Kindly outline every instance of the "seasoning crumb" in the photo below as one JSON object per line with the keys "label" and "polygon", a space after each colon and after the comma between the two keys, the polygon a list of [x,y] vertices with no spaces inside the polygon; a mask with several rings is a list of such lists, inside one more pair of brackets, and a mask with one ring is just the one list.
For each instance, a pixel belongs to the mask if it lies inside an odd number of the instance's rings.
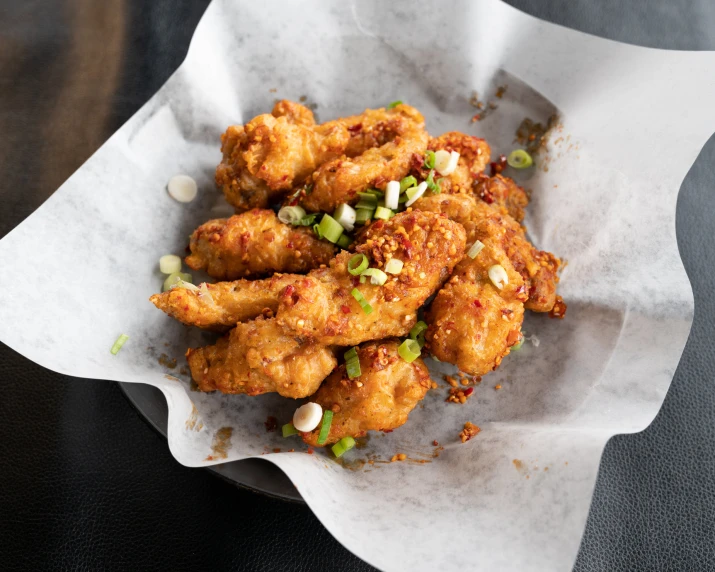
{"label": "seasoning crumb", "polygon": [[438,384],[436,382],[432,381],[431,387],[432,389],[436,389],[438,388]]}
{"label": "seasoning crumb", "polygon": [[267,432],[273,432],[277,430],[278,422],[277,418],[273,416],[268,416],[265,422],[264,423],[265,428]]}
{"label": "seasoning crumb", "polygon": [[501,86],[498,86],[496,93],[496,97],[501,99],[506,91],[507,91],[507,86],[505,85]]}
{"label": "seasoning crumb", "polygon": [[494,389],[497,390],[498,390],[502,389],[502,385],[501,384],[497,384]]}
{"label": "seasoning crumb", "polygon": [[439,446],[439,442],[437,440],[433,440],[432,444],[434,445],[432,446]]}
{"label": "seasoning crumb", "polygon": [[398,453],[400,454],[396,454],[391,458],[391,462],[403,461],[407,458],[406,454],[402,453]]}
{"label": "seasoning crumb", "polygon": [[472,438],[477,435],[480,431],[479,427],[470,422],[466,422],[463,429],[459,435],[462,443],[464,443]]}
{"label": "seasoning crumb", "polygon": [[450,389],[446,402],[457,403],[462,404],[466,403],[467,399],[471,396],[474,390],[472,387],[463,390],[456,387]]}
{"label": "seasoning crumb", "polygon": [[277,453],[281,452],[281,449],[279,448],[274,448],[272,449],[273,453]]}

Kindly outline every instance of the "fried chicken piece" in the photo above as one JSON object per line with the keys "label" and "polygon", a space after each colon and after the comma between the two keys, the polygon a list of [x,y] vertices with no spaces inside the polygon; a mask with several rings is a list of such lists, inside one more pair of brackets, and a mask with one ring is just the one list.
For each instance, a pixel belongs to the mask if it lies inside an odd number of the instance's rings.
{"label": "fried chicken piece", "polygon": [[[457,167],[454,172],[446,176],[435,174],[435,179],[441,179],[440,183],[441,193],[472,193],[472,188],[477,176],[481,174],[489,163],[490,157],[490,148],[486,141],[480,138],[455,131],[445,133],[435,138],[431,138],[427,148],[433,151],[442,150],[459,152],[460,156]],[[429,170],[421,169],[420,177],[425,180]]]}
{"label": "fried chicken piece", "polygon": [[484,174],[480,174],[476,179],[474,189],[475,194],[485,202],[489,204],[495,204],[500,207],[518,222],[523,221],[524,215],[524,210],[529,202],[529,198],[526,192],[510,178],[498,174],[492,178]]}
{"label": "fried chicken piece", "polygon": [[[389,109],[384,108],[376,109],[367,109],[361,114],[340,119],[346,126],[352,137],[345,151],[346,157],[355,157],[372,148],[379,147],[391,141],[400,134],[395,129],[403,126],[402,118],[417,124],[424,125],[424,118],[418,110],[411,106],[405,104],[401,104]],[[394,120],[400,118],[399,122]]]}
{"label": "fried chicken piece", "polygon": [[482,240],[481,224],[486,220],[491,220],[503,231],[503,248],[517,272],[522,275],[528,294],[527,309],[537,312],[550,312],[556,301],[556,288],[559,280],[557,272],[561,261],[552,254],[535,248],[526,237],[524,228],[511,217],[500,209],[465,194],[447,195],[441,194],[422,198],[415,203],[413,207],[426,211],[446,214],[450,219],[461,224],[465,228],[467,235],[467,242],[470,247],[476,240]]}
{"label": "fried chicken piece", "polygon": [[370,130],[355,145],[355,149],[365,146],[367,141],[386,142],[378,147],[370,148],[353,158],[344,155],[322,165],[312,176],[313,185],[312,192],[305,197],[303,204],[308,211],[332,212],[340,203],[355,203],[358,199],[357,193],[372,187],[383,189],[389,181],[402,179],[410,170],[413,154],[424,155],[428,141],[428,135],[424,128],[424,119],[414,108],[401,104],[390,110],[376,110],[388,116],[385,123],[380,129],[380,135],[376,129]]}
{"label": "fried chicken piece", "polygon": [[322,164],[342,155],[350,140],[350,135],[345,125],[338,120],[318,125],[306,125],[308,116],[286,102],[276,106],[280,115],[264,114],[254,118],[244,126],[230,126],[222,136],[222,149],[223,158],[216,171],[216,183],[222,188],[228,202],[241,212],[252,208],[265,208],[278,201],[291,189],[300,185]]}
{"label": "fried chicken piece", "polygon": [[[360,437],[365,435],[367,431],[385,431],[401,427],[407,420],[409,414],[425,396],[431,385],[429,371],[420,357],[409,364],[398,355],[399,341],[392,339],[363,344],[357,351],[360,363],[361,375],[353,380],[348,378],[344,364],[337,368],[320,387],[311,400],[334,412],[331,426],[325,445],[333,444],[345,436]],[[320,428],[301,435],[304,441],[311,446],[319,446],[317,442]]]}
{"label": "fried chicken piece", "polygon": [[276,102],[271,113],[275,117],[285,117],[292,123],[298,125],[302,125],[306,127],[310,127],[315,125],[315,120],[313,112],[308,108],[298,103],[287,100],[281,100]]}
{"label": "fried chicken piece", "polygon": [[[527,298],[523,277],[514,267],[505,250],[506,235],[500,225],[493,219],[485,218],[475,225],[474,233],[485,246],[474,259],[467,256],[458,264],[452,277],[438,293],[426,314],[428,329],[426,334],[427,346],[431,354],[439,359],[456,365],[460,370],[473,375],[482,375],[498,367],[503,358],[522,337],[520,332],[524,311],[524,302]],[[489,270],[496,265],[501,266],[507,275],[507,283],[499,282],[501,288],[490,279]]]}
{"label": "fried chicken piece", "polygon": [[150,301],[158,308],[177,320],[187,325],[222,332],[234,327],[237,323],[253,319],[259,316],[272,316],[277,310],[281,293],[287,285],[293,283],[302,276],[286,274],[276,274],[271,278],[253,281],[243,280],[203,285],[197,290],[176,287],[166,292],[151,296]]}
{"label": "fried chicken piece", "polygon": [[[386,221],[377,221],[362,232],[355,247],[355,253],[367,255],[370,267],[383,269],[388,260],[395,258],[405,263],[399,275],[389,275],[384,285],[362,284],[347,271],[347,263],[354,254],[346,252],[339,253],[328,268],[315,270],[285,289],[276,316],[280,324],[302,336],[308,337],[327,345],[356,345],[364,341],[405,335],[416,322],[416,311],[441,285],[464,254],[465,232],[462,226],[434,213],[405,211]],[[356,288],[374,310],[367,315],[350,292]]]}
{"label": "fried chicken piece", "polygon": [[326,241],[319,240],[311,229],[282,223],[272,210],[254,209],[226,219],[211,220],[197,228],[192,235],[190,243],[191,254],[185,260],[186,264],[194,270],[204,270],[213,278],[220,280],[233,280],[243,277],[263,276],[276,272],[304,273],[323,264],[327,264],[335,253],[337,247]]}
{"label": "fried chicken piece", "polygon": [[258,318],[253,321],[237,325],[231,332],[219,340],[216,345],[188,350],[186,355],[192,377],[202,391],[218,390],[224,393],[242,393],[253,396],[276,391],[282,396],[296,399],[312,395],[317,389],[338,363],[330,348],[288,334],[272,319]]}

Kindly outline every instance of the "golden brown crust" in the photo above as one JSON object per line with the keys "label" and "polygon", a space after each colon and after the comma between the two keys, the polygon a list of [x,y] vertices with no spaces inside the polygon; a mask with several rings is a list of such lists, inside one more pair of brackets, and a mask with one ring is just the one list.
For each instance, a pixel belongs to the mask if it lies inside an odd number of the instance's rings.
{"label": "golden brown crust", "polygon": [[315,125],[315,120],[313,112],[308,108],[298,103],[287,100],[281,100],[276,102],[271,112],[274,117],[285,117],[292,123],[309,127]]}
{"label": "golden brown crust", "polygon": [[285,274],[286,275],[275,274],[272,278],[254,281],[242,280],[205,285],[205,292],[195,291],[177,287],[163,293],[154,295],[149,299],[156,307],[184,324],[214,331],[225,331],[233,327],[239,322],[247,321],[262,315],[268,317],[272,316],[277,310],[281,292],[301,276]]}
{"label": "golden brown crust", "polygon": [[286,334],[276,323],[275,319],[259,319],[243,324],[239,324],[226,336],[222,337],[215,345],[186,351],[192,377],[202,391],[218,390],[224,393],[242,393],[253,396],[276,391],[283,396],[297,399],[311,395],[317,390],[323,380],[338,365],[333,352],[327,347]]}
{"label": "golden brown crust", "polygon": [[522,187],[518,185],[511,178],[500,175],[489,177],[485,175],[481,175],[476,178],[474,189],[474,193],[485,202],[489,204],[494,204],[499,206],[518,222],[522,221],[524,217],[524,210],[529,202],[529,197]]}
{"label": "golden brown crust", "polygon": [[[360,363],[361,375],[352,380],[348,378],[344,364],[337,368],[325,381],[311,400],[321,405],[324,410],[329,409],[334,412],[328,438],[324,445],[335,443],[345,436],[359,437],[365,435],[367,431],[387,431],[402,426],[407,420],[409,414],[424,397],[431,386],[430,375],[423,361],[419,358],[409,364],[398,355],[399,340],[391,339],[363,344],[357,351]],[[320,428],[300,435],[307,444],[316,446]]]}
{"label": "golden brown crust", "polygon": [[276,272],[303,273],[328,263],[335,253],[336,248],[330,242],[319,240],[311,230],[305,227],[297,227],[280,222],[272,210],[254,209],[226,219],[211,220],[197,228],[192,235],[190,243],[191,254],[186,259],[186,264],[194,270],[204,270],[213,278],[220,280],[234,280],[239,278],[264,276]]}
{"label": "golden brown crust", "polygon": [[[347,252],[339,253],[328,268],[315,270],[284,291],[277,315],[280,324],[300,335],[312,338],[326,345],[356,345],[367,340],[405,335],[416,321],[416,311],[442,284],[464,252],[465,232],[461,226],[440,215],[410,210],[399,214],[388,221],[379,221],[369,226],[361,235],[355,251],[368,257],[370,267],[382,269],[390,258],[396,258],[404,262],[404,266],[399,276],[389,275],[385,285],[362,284],[347,271],[347,262],[353,255]],[[373,308],[372,313],[366,314],[350,292],[356,288]]]}
{"label": "golden brown crust", "polygon": [[[435,138],[431,138],[428,147],[432,151],[442,150],[459,152],[460,156],[456,170],[448,176],[435,175],[435,179],[441,179],[440,188],[442,193],[471,193],[474,182],[477,176],[481,174],[489,163],[490,157],[490,147],[484,139],[458,132],[447,132]],[[428,171],[423,169],[421,173],[422,178],[426,178]]]}

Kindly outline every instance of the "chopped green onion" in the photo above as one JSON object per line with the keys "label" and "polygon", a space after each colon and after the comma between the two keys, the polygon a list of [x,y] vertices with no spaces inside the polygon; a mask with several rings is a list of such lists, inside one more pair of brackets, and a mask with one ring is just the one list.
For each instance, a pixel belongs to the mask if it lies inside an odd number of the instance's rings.
{"label": "chopped green onion", "polygon": [[313,213],[303,217],[298,221],[294,223],[293,224],[297,226],[310,226],[314,224],[314,222],[318,215],[318,213]]}
{"label": "chopped green onion", "polygon": [[524,337],[522,336],[518,342],[512,346],[511,347],[511,351],[519,351],[522,347],[524,343]]}
{"label": "chopped green onion", "polygon": [[506,271],[503,266],[497,264],[490,267],[488,271],[488,275],[490,280],[495,287],[500,290],[504,288],[509,282],[508,275]]}
{"label": "chopped green onion", "polygon": [[378,197],[372,194],[368,193],[358,193],[359,199],[358,203],[355,206],[356,209],[376,209],[378,201]]}
{"label": "chopped green onion", "polygon": [[182,286],[181,283],[191,283],[192,279],[191,274],[178,272],[174,272],[167,277],[164,282],[163,287],[163,291],[165,292],[171,289],[176,286]]}
{"label": "chopped green onion", "polygon": [[399,207],[400,183],[397,181],[391,181],[387,183],[385,191],[385,204],[384,206],[390,209],[395,210]]}
{"label": "chopped green onion", "polygon": [[405,193],[401,194],[398,202],[400,205],[406,203],[409,199]]}
{"label": "chopped green onion", "polygon": [[428,327],[424,321],[419,321],[412,328],[409,333],[410,338],[418,343],[421,349],[425,343],[425,338],[424,334]]}
{"label": "chopped green onion", "polygon": [[125,334],[121,334],[117,339],[110,350],[111,354],[116,355],[120,350],[127,340],[128,340],[129,336]]}
{"label": "chopped green onion", "polygon": [[471,259],[474,259],[482,250],[485,246],[481,241],[477,240],[470,248],[467,254]]}
{"label": "chopped green onion", "polygon": [[417,341],[412,339],[406,339],[398,348],[398,353],[406,362],[410,363],[414,361],[421,353],[421,349]]}
{"label": "chopped green onion", "polygon": [[388,278],[386,274],[382,270],[375,268],[368,268],[361,273],[361,282],[363,277],[370,277],[371,284],[376,285],[384,285]]}
{"label": "chopped green onion", "polygon": [[522,169],[530,167],[533,163],[533,160],[530,154],[524,150],[518,149],[513,151],[508,155],[507,160],[508,165],[514,168],[518,169]]}
{"label": "chopped green onion", "polygon": [[346,203],[342,203],[337,208],[333,216],[336,221],[348,232],[352,231],[354,227],[356,217],[356,213],[355,209]]}
{"label": "chopped green onion", "polygon": [[180,272],[182,267],[182,261],[180,257],[172,254],[168,254],[163,256],[159,260],[159,265],[160,271],[164,274],[168,275]]}
{"label": "chopped green onion", "polygon": [[282,426],[282,436],[285,438],[294,435],[298,434],[299,432],[292,423],[288,423]]}
{"label": "chopped green onion", "polygon": [[424,167],[428,169],[434,169],[435,163],[435,152],[430,150],[426,150],[425,156]]}
{"label": "chopped green onion", "polygon": [[358,348],[354,347],[344,353],[344,358],[346,362],[351,360],[352,359],[356,359],[358,356],[357,349]]}
{"label": "chopped green onion", "polygon": [[[186,281],[182,279],[173,287],[181,289],[187,289],[187,290],[196,292],[200,290],[200,288],[196,286],[189,281]],[[191,278],[191,276],[187,274],[185,276]],[[201,285],[205,287],[205,284]],[[210,298],[210,293],[209,296]]]}
{"label": "chopped green onion", "polygon": [[314,224],[313,226],[313,230],[319,239],[322,239],[323,237],[319,224]]}
{"label": "chopped green onion", "polygon": [[387,109],[392,109],[399,105],[403,103],[401,100],[397,100],[392,102],[387,105]]}
{"label": "chopped green onion", "polygon": [[353,437],[347,436],[348,437],[343,437],[340,441],[333,445],[331,449],[336,458],[340,457],[346,452],[350,450],[355,447],[355,441]]}
{"label": "chopped green onion", "polygon": [[400,191],[403,192],[407,189],[409,188],[417,185],[417,181],[415,177],[413,176],[407,176],[400,181]]}
{"label": "chopped green onion", "polygon": [[324,411],[322,423],[317,442],[318,445],[323,445],[326,441],[328,437],[332,421],[333,413],[331,410],[328,409]]}
{"label": "chopped green onion", "polygon": [[322,237],[335,244],[343,232],[343,226],[331,216],[325,213],[318,226]]}
{"label": "chopped green onion", "polygon": [[346,234],[342,234],[336,243],[337,246],[345,250],[349,249],[348,248],[352,243],[353,242],[351,238]]}
{"label": "chopped green onion", "polygon": [[372,219],[375,208],[356,208],[356,224],[364,224]]}
{"label": "chopped green onion", "polygon": [[418,186],[407,189],[406,194],[409,200],[404,204],[409,207],[421,197],[425,192],[427,188],[427,183],[423,181]]}
{"label": "chopped green onion", "polygon": [[367,189],[367,190],[363,192],[366,194],[370,194],[380,199],[384,197],[384,193],[381,191],[377,189]]}
{"label": "chopped green onion", "polygon": [[306,215],[306,211],[302,207],[298,206],[284,206],[279,210],[278,215],[278,219],[282,222],[286,224],[290,224],[294,225],[300,222]]}
{"label": "chopped green onion", "polygon": [[427,186],[429,190],[436,194],[440,194],[441,190],[439,184],[435,183],[434,178],[434,170],[430,170],[430,171],[426,180]]}
{"label": "chopped green onion", "polygon": [[358,276],[365,270],[366,270],[369,264],[367,256],[364,254],[354,254],[348,261],[347,267],[348,271],[351,275]]}
{"label": "chopped green onion", "polygon": [[374,219],[388,220],[394,215],[393,211],[387,208],[378,205],[374,214]]}
{"label": "chopped green onion", "polygon": [[369,304],[360,291],[355,287],[351,292],[351,294],[360,305],[363,310],[365,314],[370,314],[373,310],[372,306]]}
{"label": "chopped green onion", "polygon": [[361,370],[360,363],[359,359],[356,357],[351,359],[346,362],[346,371],[349,379],[353,379],[359,377],[361,374]]}
{"label": "chopped green onion", "polygon": [[402,271],[404,265],[403,261],[398,259],[392,258],[387,263],[385,266],[385,272],[395,275],[399,275]]}

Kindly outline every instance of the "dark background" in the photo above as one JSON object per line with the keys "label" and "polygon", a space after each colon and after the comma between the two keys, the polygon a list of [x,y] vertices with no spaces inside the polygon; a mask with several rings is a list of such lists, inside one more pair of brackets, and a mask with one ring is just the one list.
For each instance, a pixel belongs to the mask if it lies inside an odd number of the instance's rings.
{"label": "dark background", "polygon": [[[231,486],[206,471],[181,467],[171,456],[165,440],[145,424],[114,383],[71,379],[45,370],[0,344],[0,569],[55,569],[372,570],[340,546],[304,506],[267,498]],[[0,238],[30,214],[164,83],[183,58],[206,1],[172,0],[0,0]],[[715,143],[709,142],[680,190],[677,220],[679,247],[694,290],[696,311],[693,329],[664,406],[652,426],[641,434],[613,438],[606,448],[576,571],[715,570],[715,392],[713,388],[715,317],[711,283],[715,273],[715,194]],[[715,49],[715,3],[710,0],[605,0],[510,0],[512,5],[551,21],[613,39],[653,47],[696,50]]]}

